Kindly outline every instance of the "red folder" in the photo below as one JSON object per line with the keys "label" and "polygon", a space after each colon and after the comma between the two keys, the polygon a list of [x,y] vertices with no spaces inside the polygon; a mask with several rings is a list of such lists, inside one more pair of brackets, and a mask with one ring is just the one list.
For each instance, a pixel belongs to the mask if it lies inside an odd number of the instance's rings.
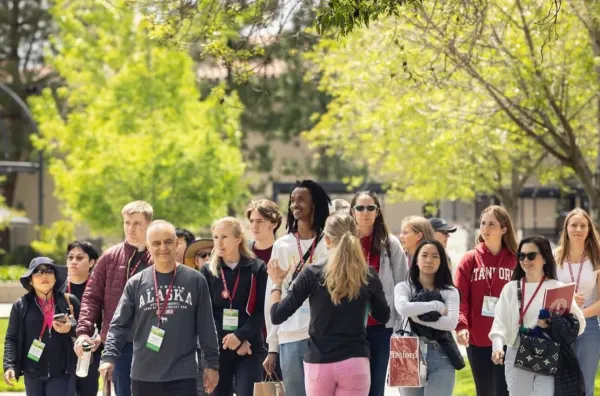
{"label": "red folder", "polygon": [[568,315],[573,301],[575,290],[575,283],[572,283],[545,290],[544,304],[544,308],[559,315]]}

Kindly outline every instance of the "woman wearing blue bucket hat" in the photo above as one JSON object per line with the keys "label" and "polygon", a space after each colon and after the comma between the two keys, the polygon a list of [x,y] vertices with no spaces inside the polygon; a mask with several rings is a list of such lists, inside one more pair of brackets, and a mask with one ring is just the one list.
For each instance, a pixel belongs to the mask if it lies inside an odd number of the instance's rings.
{"label": "woman wearing blue bucket hat", "polygon": [[7,329],[3,362],[5,383],[12,387],[14,379],[18,381],[19,377],[24,376],[26,392],[27,396],[39,396],[60,395],[73,396],[75,392],[75,381],[74,376],[76,357],[73,351],[73,337],[75,337],[76,320],[79,314],[80,304],[76,297],[59,291],[67,279],[67,271],[66,267],[56,265],[49,257],[37,257],[32,260],[27,271],[20,279],[23,286],[28,292],[13,304]]}

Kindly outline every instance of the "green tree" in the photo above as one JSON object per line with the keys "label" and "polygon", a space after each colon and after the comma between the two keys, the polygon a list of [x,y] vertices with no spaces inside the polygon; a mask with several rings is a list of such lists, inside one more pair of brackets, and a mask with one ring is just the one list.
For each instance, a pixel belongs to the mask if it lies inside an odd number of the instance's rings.
{"label": "green tree", "polygon": [[353,33],[340,40],[324,40],[310,58],[316,67],[316,72],[322,74],[321,87],[334,98],[314,129],[304,135],[314,146],[329,145],[329,152],[343,155],[345,159],[363,163],[374,177],[387,183],[400,198],[434,201],[441,199],[472,199],[477,192],[493,194],[500,198],[516,219],[518,211],[518,200],[522,187],[534,176],[542,180],[563,178],[562,172],[540,147],[516,132],[518,128],[468,75],[457,73],[446,73],[444,79],[438,78],[432,69],[432,60],[436,59],[436,52],[403,38],[413,33],[409,24],[391,19]]}
{"label": "green tree", "polygon": [[243,174],[244,166],[240,151],[240,118],[243,108],[236,95],[225,95],[223,87],[216,87],[206,99],[199,101],[190,57],[182,52],[160,47],[148,39],[145,23],[136,23],[133,11],[114,8],[101,1],[85,2],[56,1],[51,13],[57,17],[58,34],[51,39],[59,51],[47,61],[64,78],[64,86],[55,90],[46,89],[41,97],[30,100],[35,115],[40,125],[41,137],[35,140],[36,145],[51,154],[50,171],[56,183],[56,193],[76,222],[84,222],[97,232],[120,233],[120,210],[125,203],[135,199],[145,199],[152,203],[157,218],[164,218],[178,225],[190,227],[204,225],[225,214],[228,204],[234,204],[244,192]]}

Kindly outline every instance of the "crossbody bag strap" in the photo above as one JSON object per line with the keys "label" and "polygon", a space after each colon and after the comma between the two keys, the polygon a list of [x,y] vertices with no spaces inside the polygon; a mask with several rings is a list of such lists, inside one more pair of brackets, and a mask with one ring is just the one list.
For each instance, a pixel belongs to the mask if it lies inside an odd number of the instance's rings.
{"label": "crossbody bag strap", "polygon": [[[307,263],[310,258],[311,255],[312,245],[304,254],[302,259],[297,265],[292,276],[292,278],[290,284],[294,281],[301,271],[297,270],[302,268]],[[314,245],[314,247],[315,251],[323,236],[323,233],[322,233],[317,236],[317,239]]]}
{"label": "crossbody bag strap", "polygon": [[73,305],[71,303],[69,298],[70,294],[66,293],[64,293],[64,296],[67,303],[69,307],[70,314],[74,319],[74,312]]}

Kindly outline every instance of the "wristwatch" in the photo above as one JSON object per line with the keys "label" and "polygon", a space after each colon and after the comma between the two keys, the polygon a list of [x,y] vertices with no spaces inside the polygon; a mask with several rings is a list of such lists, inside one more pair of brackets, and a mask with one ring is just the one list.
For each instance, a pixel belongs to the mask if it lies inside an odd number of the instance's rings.
{"label": "wristwatch", "polygon": [[280,292],[282,291],[282,287],[281,284],[274,284],[271,289],[271,293],[275,291],[280,291]]}

